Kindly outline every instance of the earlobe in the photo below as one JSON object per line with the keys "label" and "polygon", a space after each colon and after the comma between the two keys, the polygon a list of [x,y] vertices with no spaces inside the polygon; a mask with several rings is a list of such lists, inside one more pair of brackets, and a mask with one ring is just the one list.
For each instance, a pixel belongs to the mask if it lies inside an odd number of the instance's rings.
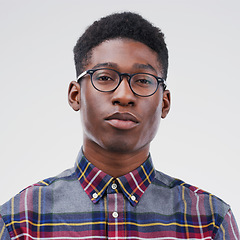
{"label": "earlobe", "polygon": [[80,87],[79,83],[75,82],[77,81],[73,81],[69,84],[68,93],[68,100],[69,104],[73,109],[73,110],[77,111],[80,110],[81,106],[80,97]]}
{"label": "earlobe", "polygon": [[162,108],[162,113],[161,117],[164,118],[166,117],[170,109],[170,105],[171,101],[170,92],[169,90],[165,90],[163,93]]}

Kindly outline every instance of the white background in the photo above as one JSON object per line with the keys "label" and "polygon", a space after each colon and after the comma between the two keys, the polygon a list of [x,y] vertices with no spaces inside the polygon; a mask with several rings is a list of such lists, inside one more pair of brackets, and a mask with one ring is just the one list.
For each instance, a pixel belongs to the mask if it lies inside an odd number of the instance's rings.
{"label": "white background", "polygon": [[75,79],[75,73],[72,50],[78,38],[94,20],[116,11],[130,10],[141,14],[165,33],[170,55],[170,62],[168,84],[172,94],[172,107],[169,116],[161,122],[160,130],[152,145],[151,152],[157,169],[199,187],[216,195],[231,205],[236,218],[240,225],[239,159],[240,121],[239,103],[240,75],[239,69],[240,37],[240,0],[234,0],[171,0],[91,1],[69,0],[0,0],[0,162],[0,205],[27,186],[48,177],[53,176],[74,165],[75,159],[82,143],[82,133],[79,114],[73,111],[67,104],[67,90],[69,82]]}

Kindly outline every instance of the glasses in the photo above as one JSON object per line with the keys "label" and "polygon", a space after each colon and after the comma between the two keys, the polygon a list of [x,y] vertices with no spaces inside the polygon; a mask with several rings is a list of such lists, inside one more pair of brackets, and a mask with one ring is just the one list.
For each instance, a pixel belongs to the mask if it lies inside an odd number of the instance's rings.
{"label": "glasses", "polygon": [[125,76],[128,78],[128,82],[131,90],[135,94],[139,96],[146,97],[153,95],[157,90],[160,84],[162,84],[164,89],[166,88],[166,83],[165,79],[156,76],[149,73],[134,73],[136,74],[121,73],[115,70],[106,68],[99,69],[93,69],[85,71],[78,76],[77,79],[78,83],[86,74],[89,74],[91,78],[91,83],[95,89],[101,92],[111,92],[116,90]]}

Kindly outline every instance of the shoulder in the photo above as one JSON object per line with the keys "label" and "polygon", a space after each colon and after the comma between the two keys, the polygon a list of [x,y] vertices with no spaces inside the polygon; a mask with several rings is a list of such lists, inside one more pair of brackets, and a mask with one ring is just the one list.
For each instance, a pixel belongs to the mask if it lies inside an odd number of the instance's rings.
{"label": "shoulder", "polygon": [[156,175],[152,185],[153,185],[153,188],[159,189],[172,200],[175,206],[178,206],[179,211],[192,216],[199,216],[207,218],[212,218],[216,225],[220,226],[224,218],[230,209],[230,206],[222,200],[216,196],[197,187],[187,183],[181,180],[174,178],[156,170]]}
{"label": "shoulder", "polygon": [[26,206],[31,207],[27,210],[34,210],[40,200],[43,203],[49,200],[53,195],[53,191],[55,194],[58,189],[63,189],[67,188],[68,183],[73,182],[76,178],[74,169],[69,169],[56,176],[48,178],[31,185],[22,190],[18,194],[2,205],[0,207],[0,214],[4,220],[6,215],[6,217],[11,215],[12,213],[17,214],[22,212],[26,210]]}
{"label": "shoulder", "polygon": [[190,194],[194,194],[196,196],[210,197],[214,198],[218,201],[222,203],[227,205],[224,201],[210,193],[195,186],[185,182],[184,181],[177,178],[174,178],[168,175],[156,170],[156,173],[155,178],[153,182],[153,184],[157,186],[161,186],[169,189],[178,190],[179,192],[180,188],[183,192],[183,189],[186,193]]}

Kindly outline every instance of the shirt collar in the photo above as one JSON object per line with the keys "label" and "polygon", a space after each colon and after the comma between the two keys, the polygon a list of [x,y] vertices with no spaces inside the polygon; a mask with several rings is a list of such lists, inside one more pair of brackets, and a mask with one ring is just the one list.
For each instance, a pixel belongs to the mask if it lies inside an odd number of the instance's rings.
{"label": "shirt collar", "polygon": [[125,196],[134,207],[137,204],[145,191],[155,177],[155,172],[150,155],[144,163],[134,170],[130,172],[123,176],[116,178],[116,179],[100,170],[88,161],[81,150],[78,155],[75,167],[76,174],[79,181],[82,187],[93,203],[97,203],[103,196],[108,186],[115,180],[119,185],[122,191]]}

